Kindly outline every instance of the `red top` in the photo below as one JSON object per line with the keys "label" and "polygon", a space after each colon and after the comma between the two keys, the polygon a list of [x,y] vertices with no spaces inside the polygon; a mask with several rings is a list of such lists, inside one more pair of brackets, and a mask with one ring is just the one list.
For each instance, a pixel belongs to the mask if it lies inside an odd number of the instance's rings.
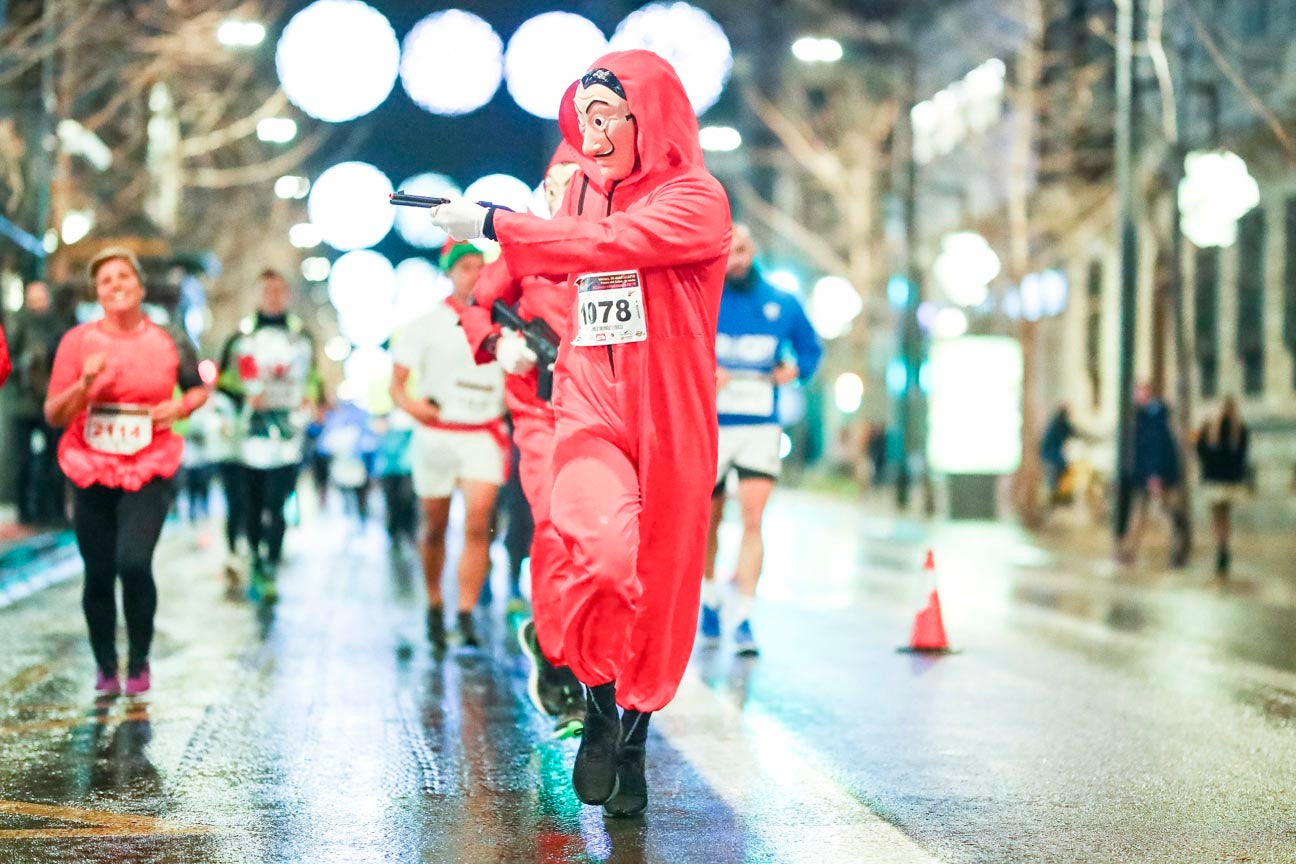
{"label": "red top", "polygon": [[3,327],[0,327],[0,386],[3,386],[11,371],[12,367]]}
{"label": "red top", "polygon": [[[133,334],[118,334],[107,329],[100,320],[70,329],[58,346],[49,381],[49,393],[56,396],[77,382],[87,358],[101,352],[107,355],[106,367],[90,388],[90,404],[126,404],[152,407],[172,398],[179,379],[180,357],[176,344],[166,331],[146,319],[142,327]],[[184,441],[167,426],[154,426],[151,443],[131,456],[102,452],[90,448],[85,439],[86,410],[72,420],[59,442],[59,464],[65,474],[77,487],[86,488],[94,484],[135,491],[156,477],[172,477],[180,466]]]}

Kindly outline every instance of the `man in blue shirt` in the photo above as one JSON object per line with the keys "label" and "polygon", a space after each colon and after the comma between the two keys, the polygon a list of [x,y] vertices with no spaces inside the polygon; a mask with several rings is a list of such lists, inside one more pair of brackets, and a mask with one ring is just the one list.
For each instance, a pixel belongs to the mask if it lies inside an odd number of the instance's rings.
{"label": "man in blue shirt", "polygon": [[719,418],[719,463],[713,496],[702,603],[701,627],[704,644],[717,645],[721,632],[720,613],[725,589],[713,578],[718,532],[726,497],[726,481],[731,471],[736,472],[743,533],[734,580],[736,591],[728,608],[735,625],[734,645],[738,654],[753,656],[760,653],[749,622],[763,560],[762,515],[781,468],[782,429],[777,416],[777,387],[792,382],[810,380],[819,365],[823,349],[797,298],[767,282],[753,265],[755,245],[749,228],[735,224],[719,315],[717,341],[717,407]]}

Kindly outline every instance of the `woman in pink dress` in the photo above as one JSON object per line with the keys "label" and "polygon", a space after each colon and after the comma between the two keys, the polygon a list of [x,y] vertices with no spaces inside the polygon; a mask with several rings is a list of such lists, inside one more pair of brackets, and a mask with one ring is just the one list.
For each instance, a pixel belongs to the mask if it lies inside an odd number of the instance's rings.
{"label": "woman in pink dress", "polygon": [[171,424],[188,416],[207,400],[192,346],[185,338],[176,339],[146,317],[142,305],[145,293],[138,262],[129,250],[112,247],[101,252],[89,265],[89,274],[105,317],[73,328],[61,339],[53,365],[45,411],[49,424],[66,428],[59,445],[59,465],[75,487],[74,529],[86,569],[82,602],[97,667],[96,691],[106,696],[122,693],[115,642],[116,624],[115,580],[120,577],[129,643],[126,695],[138,695],[150,689],[149,656],[157,598],[151,561],[173,493],[173,477],[181,462],[183,439],[171,431]]}

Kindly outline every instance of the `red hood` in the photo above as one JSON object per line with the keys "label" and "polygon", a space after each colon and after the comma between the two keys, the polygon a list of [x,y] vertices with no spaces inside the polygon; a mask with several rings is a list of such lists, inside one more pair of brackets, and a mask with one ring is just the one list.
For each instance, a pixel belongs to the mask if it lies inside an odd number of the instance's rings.
{"label": "red hood", "polygon": [[556,165],[566,163],[574,163],[584,165],[585,160],[582,159],[579,149],[573,146],[564,139],[559,144],[552,156],[547,167],[546,172]]}
{"label": "red hood", "polygon": [[[606,54],[593,62],[589,69],[604,68],[612,72],[622,84],[630,111],[636,118],[638,163],[633,173],[617,185],[619,189],[652,178],[660,179],[688,168],[703,165],[703,155],[699,141],[699,129],[695,113],[676,72],[666,60],[651,51],[637,49]],[[573,98],[579,84],[578,80],[569,87],[560,106],[559,123],[565,142],[572,147],[583,172],[595,186],[601,188],[601,175],[596,162],[581,153],[583,138],[578,127]]]}

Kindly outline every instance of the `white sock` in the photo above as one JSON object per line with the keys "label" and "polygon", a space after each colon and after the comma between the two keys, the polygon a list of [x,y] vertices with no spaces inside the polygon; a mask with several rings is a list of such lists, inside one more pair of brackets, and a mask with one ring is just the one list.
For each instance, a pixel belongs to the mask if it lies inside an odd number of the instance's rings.
{"label": "white sock", "polygon": [[703,605],[713,609],[717,609],[721,606],[723,595],[723,588],[717,579],[704,579],[702,583],[701,601]]}
{"label": "white sock", "polygon": [[731,600],[730,607],[731,616],[734,622],[739,623],[749,620],[751,615],[754,603],[754,597],[736,591]]}

